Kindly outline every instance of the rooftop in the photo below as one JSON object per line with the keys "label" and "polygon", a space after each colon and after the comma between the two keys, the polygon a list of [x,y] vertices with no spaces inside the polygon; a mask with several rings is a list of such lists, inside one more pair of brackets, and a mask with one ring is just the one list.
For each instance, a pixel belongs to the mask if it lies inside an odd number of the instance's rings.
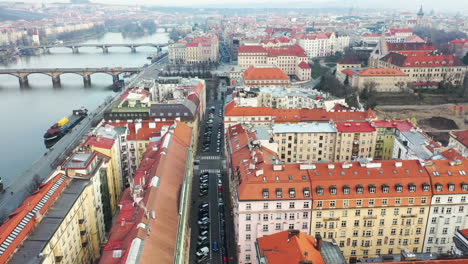
{"label": "rooftop", "polygon": [[312,123],[306,123],[288,124],[290,123],[282,124],[275,124],[273,127],[273,133],[275,134],[286,133],[333,133],[337,131],[334,125],[330,123],[326,122],[318,123],[320,122],[314,122]]}
{"label": "rooftop", "polygon": [[450,133],[454,136],[454,138],[466,147],[468,147],[468,130],[463,130],[465,131],[459,131]]}
{"label": "rooftop", "polygon": [[375,127],[373,127],[371,123],[367,122],[337,122],[336,124],[336,128],[338,132],[347,133],[366,132],[372,132],[376,131]]}
{"label": "rooftop", "polygon": [[262,67],[258,67],[250,66],[249,68],[244,71],[244,80],[289,80],[289,77],[284,71],[277,67],[266,68]]}

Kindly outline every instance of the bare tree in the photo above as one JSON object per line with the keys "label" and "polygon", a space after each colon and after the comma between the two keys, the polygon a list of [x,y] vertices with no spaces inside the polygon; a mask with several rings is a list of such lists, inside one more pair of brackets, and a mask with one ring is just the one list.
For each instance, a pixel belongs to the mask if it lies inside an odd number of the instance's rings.
{"label": "bare tree", "polygon": [[26,189],[29,194],[31,194],[35,192],[39,187],[42,181],[41,180],[39,175],[35,173],[31,181],[27,187]]}
{"label": "bare tree", "polygon": [[400,81],[394,84],[399,88],[399,91],[403,92],[406,85],[406,83],[402,81]]}

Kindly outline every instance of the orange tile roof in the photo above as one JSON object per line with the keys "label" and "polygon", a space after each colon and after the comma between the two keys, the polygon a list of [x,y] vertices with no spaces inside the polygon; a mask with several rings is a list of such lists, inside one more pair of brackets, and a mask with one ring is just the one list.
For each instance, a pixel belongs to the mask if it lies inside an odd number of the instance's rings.
{"label": "orange tile roof", "polygon": [[243,76],[244,80],[289,80],[289,76],[282,70],[281,69],[276,67],[268,68],[257,68],[253,66],[250,66],[249,68],[245,70]]}
{"label": "orange tile roof", "polygon": [[[141,186],[141,191],[131,194],[130,188],[126,189],[120,202],[121,209],[116,221],[110,232],[109,241],[105,247],[101,258],[100,263],[125,263],[133,244],[134,238],[143,240],[138,250],[140,263],[173,263],[175,254],[179,223],[179,216],[180,195],[182,184],[185,179],[185,172],[187,164],[187,156],[191,139],[191,130],[185,123],[177,122],[173,132],[169,132],[158,142],[151,143],[144,155],[142,163],[137,171],[133,186],[137,187]],[[121,257],[117,258],[113,257],[114,250],[121,250]],[[137,207],[134,203],[134,198],[142,198]],[[156,176],[159,177],[158,185],[154,185]],[[147,225],[149,229],[143,228],[141,224]],[[155,219],[152,218],[152,212],[155,212]]]}
{"label": "orange tile roof", "polygon": [[468,130],[466,130],[462,131],[452,132],[452,133],[460,143],[461,143],[465,146],[468,147]]}
{"label": "orange tile roof", "polygon": [[[430,184],[429,174],[419,162],[415,160],[402,160],[400,161],[386,161],[372,162],[365,165],[358,162],[340,163],[315,163],[315,169],[308,171],[312,182],[312,197],[317,200],[338,199],[351,199],[373,197],[377,198],[382,197],[429,196],[433,193],[423,191],[423,184]],[[396,185],[402,184],[402,192],[396,192]],[[388,185],[389,189],[388,193],[383,193],[383,186]],[[410,183],[415,185],[414,192],[410,192]],[[350,193],[345,195],[344,191],[345,187],[349,187]],[[372,185],[376,188],[375,193],[369,192]],[[360,193],[357,192],[357,187],[362,187],[364,192]],[[319,194],[318,190],[322,188],[324,194]],[[336,194],[332,194],[332,188],[336,188]]]}
{"label": "orange tile roof", "polygon": [[279,264],[292,263],[297,264],[303,261],[312,261],[313,264],[326,264],[326,263],[322,256],[320,251],[316,247],[316,241],[314,237],[306,234],[307,233],[300,233],[296,235],[290,235],[288,231],[283,231],[274,234],[261,237],[257,239],[260,256],[266,257],[268,264]]}
{"label": "orange tile roof", "polygon": [[375,264],[464,264],[468,263],[468,259],[447,259],[445,260],[427,260],[409,261],[405,261],[377,263]]}
{"label": "orange tile roof", "polygon": [[[448,194],[459,193],[468,194],[468,159],[462,158],[454,161],[446,160],[436,160],[426,161],[425,167],[428,172],[430,176],[431,181],[434,195]],[[453,190],[450,190],[450,187],[453,183]],[[439,188],[442,187],[439,192]]]}
{"label": "orange tile roof", "polygon": [[407,120],[376,120],[372,121],[373,126],[377,128],[395,128],[399,130],[401,132],[407,132],[412,131],[410,130],[414,128],[414,124]]}
{"label": "orange tile roof", "polygon": [[339,122],[335,124],[336,126],[337,131],[343,133],[347,133],[366,132],[372,132],[376,131],[376,130],[371,123],[367,122]]}
{"label": "orange tile roof", "polygon": [[114,139],[97,136],[89,136],[85,142],[84,145],[91,145],[98,148],[111,149],[113,146],[115,141]]}
{"label": "orange tile roof", "polygon": [[[63,174],[60,173],[47,182],[42,184],[36,192],[27,198],[17,210],[9,215],[9,219],[0,227],[0,245],[6,248],[6,250],[0,249],[0,263],[6,263],[9,258],[13,256],[14,253],[17,249],[34,229],[37,223],[36,216],[38,213],[42,215],[46,214],[48,210],[55,202],[59,196],[69,183],[70,179]],[[18,233],[17,235],[11,234],[15,229]],[[19,225],[23,221],[25,227],[20,227]],[[9,243],[5,240],[9,239],[13,241]]]}

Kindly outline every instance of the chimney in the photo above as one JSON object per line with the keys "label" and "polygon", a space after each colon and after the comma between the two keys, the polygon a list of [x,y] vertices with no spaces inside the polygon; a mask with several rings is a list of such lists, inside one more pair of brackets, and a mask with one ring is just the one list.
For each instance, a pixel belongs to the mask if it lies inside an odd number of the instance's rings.
{"label": "chimney", "polygon": [[300,231],[298,230],[290,229],[292,230],[288,230],[288,242],[289,242],[291,237],[295,236],[299,237],[300,233]]}
{"label": "chimney", "polygon": [[320,234],[318,234],[315,236],[316,240],[316,248],[320,253],[322,246],[322,238]]}

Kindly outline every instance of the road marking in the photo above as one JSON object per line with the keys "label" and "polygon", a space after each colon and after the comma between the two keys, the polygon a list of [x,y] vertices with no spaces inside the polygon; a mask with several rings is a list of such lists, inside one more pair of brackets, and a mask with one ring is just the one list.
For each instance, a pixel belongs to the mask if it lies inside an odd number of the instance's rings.
{"label": "road marking", "polygon": [[220,169],[204,169],[200,170],[200,172],[204,173],[202,172],[216,173],[220,173]]}
{"label": "road marking", "polygon": [[200,156],[200,159],[203,160],[218,160],[222,158],[219,156]]}

